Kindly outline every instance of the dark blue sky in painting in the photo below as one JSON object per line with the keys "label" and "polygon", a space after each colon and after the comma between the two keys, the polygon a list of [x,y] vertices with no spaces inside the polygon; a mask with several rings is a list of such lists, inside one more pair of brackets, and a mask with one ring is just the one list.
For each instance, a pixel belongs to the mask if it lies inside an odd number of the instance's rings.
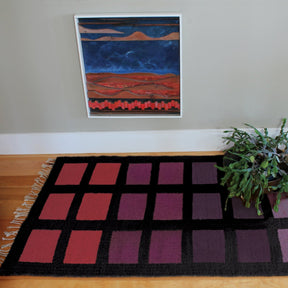
{"label": "dark blue sky in painting", "polygon": [[[179,33],[179,17],[129,17],[127,18],[78,18],[79,25],[87,29],[94,29],[89,33],[81,33],[84,64],[86,73],[103,73],[107,72],[124,74],[122,73],[145,72],[163,74],[172,73],[178,75],[180,74],[180,40],[174,40],[130,41],[118,41],[114,39],[114,41],[93,41],[102,37],[120,37],[116,39],[128,37],[137,33],[141,33],[148,37],[157,38],[164,37],[172,33]],[[88,39],[92,41],[86,41],[83,39]]]}

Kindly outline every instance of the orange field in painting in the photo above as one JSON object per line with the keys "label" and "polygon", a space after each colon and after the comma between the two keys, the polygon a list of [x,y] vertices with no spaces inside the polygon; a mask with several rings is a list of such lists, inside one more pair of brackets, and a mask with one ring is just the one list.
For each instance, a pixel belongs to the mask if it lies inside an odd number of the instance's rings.
{"label": "orange field in painting", "polygon": [[96,99],[102,98],[111,99],[125,99],[123,98],[132,99],[170,99],[179,100],[180,96],[180,86],[179,75],[170,74],[160,75],[149,73],[136,73],[124,74],[102,73],[91,73],[86,75],[86,83],[88,91],[88,97]]}
{"label": "orange field in painting", "polygon": [[88,73],[86,76],[86,80],[87,92],[89,100],[89,106],[92,111],[112,112],[110,111],[121,112],[129,111],[132,112],[155,112],[153,111],[177,114],[180,114],[180,79],[179,75],[170,74],[160,75],[153,73],[132,73],[126,74],[104,73]]}

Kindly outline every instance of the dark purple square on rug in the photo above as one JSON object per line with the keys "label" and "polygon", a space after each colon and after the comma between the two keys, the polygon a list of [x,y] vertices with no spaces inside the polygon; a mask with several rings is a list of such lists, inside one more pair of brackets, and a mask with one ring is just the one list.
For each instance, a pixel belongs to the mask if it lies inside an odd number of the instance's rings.
{"label": "dark purple square on rug", "polygon": [[160,162],[158,184],[171,185],[183,184],[183,179],[184,163],[182,162],[162,162],[161,164]]}
{"label": "dark purple square on rug", "polygon": [[182,263],[182,250],[181,246],[182,240],[182,231],[178,230],[172,231],[152,231],[150,246],[149,255],[149,263],[153,264],[176,263]]}
{"label": "dark purple square on rug", "polygon": [[196,193],[194,194],[193,195],[193,207],[192,211],[193,219],[222,219],[222,211],[220,194],[218,193]]}
{"label": "dark purple square on rug", "polygon": [[[250,208],[246,208],[243,202],[240,198],[234,198],[232,199],[233,215],[235,219],[262,219],[265,217],[262,215],[258,216],[256,208],[252,205]],[[260,210],[262,210],[261,208],[260,206]]]}
{"label": "dark purple square on rug", "polygon": [[144,217],[145,212],[146,208],[147,194],[139,194],[141,193],[136,194],[124,193],[126,194],[122,194],[118,213],[118,220],[142,220]]}
{"label": "dark purple square on rug", "polygon": [[127,175],[126,184],[129,185],[149,185],[150,183],[151,173],[152,167],[152,163],[131,163],[128,168]]}
{"label": "dark purple square on rug", "polygon": [[217,184],[217,168],[215,167],[216,163],[217,162],[195,162],[193,163],[192,164],[192,183],[195,184]]}
{"label": "dark purple square on rug", "polygon": [[157,193],[153,219],[156,220],[178,220],[182,219],[183,196],[182,193]]}
{"label": "dark purple square on rug", "polygon": [[282,258],[283,262],[288,262],[288,229],[279,229],[278,232],[278,236],[280,243],[281,250],[282,254]]}
{"label": "dark purple square on rug", "polygon": [[267,232],[267,230],[263,229],[258,229],[256,230],[236,230],[237,243],[238,251],[238,261],[241,263],[251,263],[256,262],[254,263],[270,262],[271,260],[270,247]]}
{"label": "dark purple square on rug", "polygon": [[192,232],[193,238],[193,262],[200,263],[212,263],[210,262],[219,263],[225,263],[225,236],[223,230],[196,230]]}
{"label": "dark purple square on rug", "polygon": [[141,237],[142,231],[113,231],[111,240],[110,244],[109,255],[109,260],[108,260],[110,264],[134,264],[138,263],[139,248],[140,244]]}

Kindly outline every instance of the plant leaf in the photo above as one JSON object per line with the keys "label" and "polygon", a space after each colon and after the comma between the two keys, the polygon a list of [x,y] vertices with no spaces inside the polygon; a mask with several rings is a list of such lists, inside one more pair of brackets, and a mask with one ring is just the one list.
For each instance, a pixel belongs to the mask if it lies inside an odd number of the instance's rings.
{"label": "plant leaf", "polygon": [[261,163],[260,167],[264,169],[266,169],[268,167],[269,163],[267,159],[266,159]]}

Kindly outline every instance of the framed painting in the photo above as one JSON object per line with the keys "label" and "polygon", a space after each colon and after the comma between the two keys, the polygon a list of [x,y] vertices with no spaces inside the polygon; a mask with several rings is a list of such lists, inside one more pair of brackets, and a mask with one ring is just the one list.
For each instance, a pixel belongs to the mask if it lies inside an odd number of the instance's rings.
{"label": "framed painting", "polygon": [[182,116],[181,77],[181,15],[128,15],[106,16],[74,15],[84,92],[88,117],[173,117],[178,118]]}

